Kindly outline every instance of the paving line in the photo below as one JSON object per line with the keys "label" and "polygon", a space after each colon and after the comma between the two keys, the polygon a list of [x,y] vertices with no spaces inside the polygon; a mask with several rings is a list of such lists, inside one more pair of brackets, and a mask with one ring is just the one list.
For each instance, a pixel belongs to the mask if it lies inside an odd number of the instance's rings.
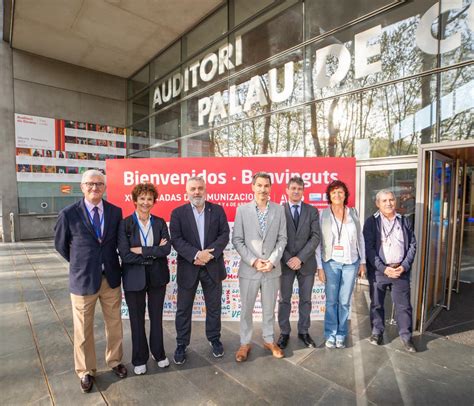
{"label": "paving line", "polygon": [[[24,250],[27,259],[45,295],[50,303],[50,305],[63,329],[66,335],[69,339],[73,347],[73,338],[69,333],[52,300],[49,295],[49,293],[43,284],[38,274],[34,265],[31,261],[26,250]],[[97,386],[98,391],[106,405],[110,405],[106,397],[100,388],[100,387],[95,379],[96,388]],[[40,357],[38,343],[35,336],[35,342],[37,346],[37,350]],[[52,396],[52,392],[48,380],[48,387]],[[42,359],[41,361],[45,375],[46,373],[43,364]],[[33,327],[30,319],[30,325],[33,332]],[[26,308],[28,306],[25,304]],[[57,404],[53,402],[54,405]]]}

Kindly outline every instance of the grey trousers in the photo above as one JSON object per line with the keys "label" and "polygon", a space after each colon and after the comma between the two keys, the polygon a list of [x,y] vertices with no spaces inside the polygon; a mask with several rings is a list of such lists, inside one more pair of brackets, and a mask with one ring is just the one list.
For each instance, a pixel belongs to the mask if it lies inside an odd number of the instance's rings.
{"label": "grey trousers", "polygon": [[299,272],[283,272],[281,276],[281,280],[280,297],[278,313],[278,320],[281,334],[289,335],[291,331],[291,326],[289,321],[291,310],[291,299],[293,291],[293,285],[296,277],[298,281],[299,297],[299,308],[298,331],[299,334],[307,334],[311,323],[310,319],[312,304],[311,300],[314,281],[314,273],[307,275],[303,275]]}
{"label": "grey trousers", "polygon": [[251,340],[253,331],[253,312],[257,295],[259,290],[261,291],[262,314],[262,332],[263,340],[267,343],[274,343],[274,333],[275,311],[276,300],[280,283],[280,278],[267,278],[264,276],[260,279],[255,279],[239,278],[241,308],[240,331],[240,337],[241,345],[249,344]]}

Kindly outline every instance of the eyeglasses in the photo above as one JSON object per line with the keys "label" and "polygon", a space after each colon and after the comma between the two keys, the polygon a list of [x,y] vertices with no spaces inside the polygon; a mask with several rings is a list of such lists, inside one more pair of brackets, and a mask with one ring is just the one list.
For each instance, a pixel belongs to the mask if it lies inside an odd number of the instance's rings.
{"label": "eyeglasses", "polygon": [[82,183],[88,188],[91,189],[95,187],[100,188],[104,187],[105,184],[102,182],[86,182]]}

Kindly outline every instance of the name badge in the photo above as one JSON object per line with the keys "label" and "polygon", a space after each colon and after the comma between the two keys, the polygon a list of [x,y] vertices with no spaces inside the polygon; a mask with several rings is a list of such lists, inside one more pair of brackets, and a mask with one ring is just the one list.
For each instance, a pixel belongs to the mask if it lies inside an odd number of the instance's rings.
{"label": "name badge", "polygon": [[332,257],[335,258],[343,258],[344,256],[344,247],[341,245],[334,245],[333,248]]}

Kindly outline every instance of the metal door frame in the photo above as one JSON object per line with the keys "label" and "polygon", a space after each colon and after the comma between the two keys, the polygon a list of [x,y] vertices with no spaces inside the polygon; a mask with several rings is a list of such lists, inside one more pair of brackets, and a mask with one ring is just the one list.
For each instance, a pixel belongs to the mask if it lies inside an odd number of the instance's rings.
{"label": "metal door frame", "polygon": [[[423,144],[419,145],[418,160],[418,165],[419,175],[417,176],[416,199],[415,222],[415,234],[418,243],[417,254],[412,269],[412,290],[413,318],[414,326],[422,332],[425,331],[429,324],[427,320],[423,320],[423,299],[424,277],[425,277],[423,260],[425,255],[417,255],[420,253],[426,253],[428,212],[427,207],[430,197],[429,182],[426,182],[426,177],[429,172],[429,156],[428,152],[435,151],[443,154],[443,150],[447,150],[459,148],[472,147],[474,143],[473,139],[465,141],[454,141],[441,143]],[[455,157],[452,162],[456,162]],[[453,170],[453,175],[457,176]],[[452,247],[447,248],[452,249]]]}

